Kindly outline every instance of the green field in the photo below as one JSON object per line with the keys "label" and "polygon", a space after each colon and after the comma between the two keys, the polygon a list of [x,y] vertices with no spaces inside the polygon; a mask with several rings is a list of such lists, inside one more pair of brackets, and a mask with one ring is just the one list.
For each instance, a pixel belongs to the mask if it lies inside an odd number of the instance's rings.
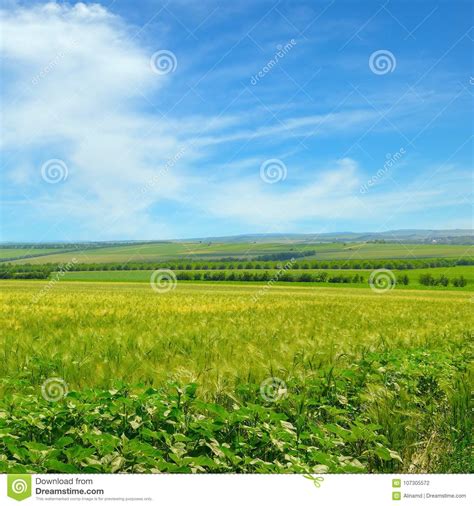
{"label": "green field", "polygon": [[[147,283],[101,283],[61,281],[46,291],[47,282],[2,281],[0,388],[0,472],[13,472],[469,472],[472,424],[470,402],[473,331],[472,291],[396,290],[378,295],[367,289],[274,286],[256,299],[261,286],[180,283],[168,293],[155,293]],[[40,388],[53,378],[63,381],[46,395]]]}
{"label": "green field", "polygon": [[[419,283],[419,278],[421,274],[430,274],[435,277],[443,275],[451,279],[462,276],[466,279],[467,285],[461,288],[455,287],[451,284],[447,287],[438,286],[429,288],[439,290],[443,289],[464,290],[474,290],[474,266],[457,266],[444,268],[446,267],[405,270],[393,270],[395,277],[407,275],[409,279],[409,285],[405,287],[401,284],[395,285],[395,289],[427,289],[427,287]],[[153,270],[138,270],[136,271],[88,271],[66,272],[64,278],[68,281],[122,282],[142,282],[149,283]],[[367,288],[370,275],[373,270],[355,269],[327,269],[323,270],[307,269],[300,269],[291,271],[298,274],[305,273],[316,274],[322,272],[326,272],[329,276],[341,274],[354,276],[358,274],[364,276],[364,282],[358,283],[350,283],[351,287]],[[236,272],[248,272],[259,273],[263,270],[251,269],[246,269],[241,271],[233,271],[226,270],[225,273]],[[175,273],[199,273],[203,274],[210,271],[197,270],[187,271],[182,271],[176,270]],[[326,282],[324,283],[310,283],[317,286],[338,286],[338,284]],[[278,270],[272,269],[268,270],[270,277],[276,278]],[[277,284],[282,285],[289,283],[277,280]],[[179,280],[180,283],[190,283],[186,280]],[[304,286],[307,283],[297,283]],[[235,283],[248,283],[236,281]],[[55,278],[54,273],[50,277]],[[262,282],[256,282],[262,284]]]}
{"label": "green field", "polygon": [[54,248],[40,248],[36,249],[32,248],[0,248],[0,261],[7,259],[20,257],[24,256],[47,255],[54,253],[58,253],[58,249]]}
{"label": "green field", "polygon": [[15,263],[45,264],[50,263],[68,263],[75,257],[79,263],[137,262],[152,262],[172,260],[181,258],[199,260],[210,260],[225,257],[241,257],[250,258],[261,255],[266,255],[284,252],[301,252],[315,250],[316,254],[306,258],[310,259],[331,260],[343,259],[383,259],[422,258],[435,257],[439,258],[454,257],[474,257],[474,246],[460,245],[428,244],[399,244],[389,243],[385,244],[363,243],[302,244],[268,243],[198,243],[172,242],[166,243],[145,244],[107,247],[81,250],[69,253],[59,253],[41,257],[19,260]]}

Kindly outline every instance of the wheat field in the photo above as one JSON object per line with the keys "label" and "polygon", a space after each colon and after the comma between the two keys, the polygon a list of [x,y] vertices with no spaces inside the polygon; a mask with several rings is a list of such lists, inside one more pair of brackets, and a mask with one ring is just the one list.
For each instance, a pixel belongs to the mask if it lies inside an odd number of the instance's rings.
{"label": "wheat field", "polygon": [[[182,284],[167,293],[155,293],[148,284],[59,282],[48,291],[44,282],[14,282],[2,282],[1,360],[0,366],[3,400],[0,406],[0,428],[31,444],[32,434],[22,424],[22,409],[46,411],[61,409],[78,409],[77,402],[97,403],[103,392],[127,392],[138,403],[131,422],[126,422],[129,437],[158,450],[142,430],[143,405],[168,388],[191,388],[190,406],[183,412],[196,417],[198,425],[222,410],[230,415],[239,409],[255,409],[260,415],[281,417],[290,433],[302,438],[301,447],[293,441],[284,454],[295,454],[281,466],[281,458],[262,454],[248,434],[242,434],[235,449],[235,432],[214,434],[212,440],[231,447],[234,455],[247,454],[248,464],[223,464],[212,450],[196,453],[186,448],[179,463],[166,457],[159,470],[231,470],[237,467],[251,472],[366,471],[462,471],[466,467],[470,428],[469,419],[470,362],[472,358],[473,304],[470,292],[400,290],[377,294],[368,289],[296,287],[278,287]],[[86,472],[143,471],[156,472],[156,459],[127,467],[126,455],[121,465],[111,469],[97,457],[92,465],[88,459],[72,464],[67,454],[54,458],[54,464],[17,462],[14,452],[5,450],[8,455],[6,469],[67,470],[69,465]],[[70,393],[58,403],[47,403],[40,397],[41,387],[48,378],[62,378]],[[59,429],[53,421],[48,444],[42,431],[33,439],[47,448],[66,434],[68,425]],[[122,433],[110,421],[100,430],[100,414],[88,424],[114,438]],[[312,438],[323,429],[319,444],[311,443],[312,453],[302,449],[304,438]],[[209,457],[194,469],[185,458]],[[147,430],[155,430],[162,420],[149,420]],[[82,439],[73,443],[84,449],[92,444]],[[181,437],[189,437],[187,425],[180,429]],[[269,396],[264,392],[270,381]]]}

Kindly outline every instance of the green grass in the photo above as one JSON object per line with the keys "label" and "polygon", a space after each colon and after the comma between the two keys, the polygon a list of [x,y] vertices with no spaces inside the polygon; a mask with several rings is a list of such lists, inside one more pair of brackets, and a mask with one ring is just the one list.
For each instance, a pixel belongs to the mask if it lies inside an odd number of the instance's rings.
{"label": "green grass", "polygon": [[277,253],[283,251],[289,251],[293,246],[282,244],[269,244],[195,243],[163,243],[132,245],[97,248],[69,253],[59,253],[46,260],[39,258],[28,263],[67,262],[76,257],[80,263],[98,263],[140,261],[159,261],[184,257],[210,259],[231,256],[244,256]]}
{"label": "green grass", "polygon": [[[324,251],[320,258],[325,260],[334,259],[378,259],[387,258],[396,259],[409,258],[448,257],[463,257],[472,256],[474,252],[474,247],[465,245],[453,245],[433,244],[429,245],[423,244],[393,244],[389,243],[383,244],[364,243],[358,244],[347,243],[346,245],[332,251]],[[319,258],[318,254],[313,258]]]}
{"label": "green grass", "polygon": [[[419,276],[424,273],[429,273],[436,277],[444,275],[451,279],[463,276],[467,281],[467,285],[462,288],[455,287],[451,284],[447,287],[429,287],[435,290],[451,289],[456,290],[474,290],[474,266],[458,266],[454,267],[448,267],[402,270],[392,270],[396,277],[407,275],[410,281],[408,286],[397,285],[395,289],[428,289],[419,283]],[[89,271],[67,272],[63,278],[69,281],[121,282],[138,282],[149,283],[153,270],[145,270],[143,271]],[[344,274],[353,276],[357,274],[364,276],[364,282],[347,284],[346,286],[352,287],[367,288],[371,270],[356,269],[329,269],[323,270],[299,269],[290,271],[295,274],[326,272],[330,275]],[[341,283],[309,283],[316,286],[340,287]],[[177,270],[176,273],[183,272],[191,273],[220,272],[218,271],[201,270],[181,271]],[[224,272],[262,272],[262,270],[251,269],[235,270]],[[279,271],[269,269],[270,276],[275,276]],[[225,283],[246,284],[242,281],[226,281]],[[199,281],[203,283],[224,283],[211,281]],[[276,282],[283,287],[289,282]],[[250,283],[265,285],[264,281]],[[179,280],[179,283],[190,283],[190,281]],[[307,283],[295,283],[299,285],[307,285]],[[54,272],[51,277],[55,277]]]}
{"label": "green grass", "polygon": [[250,257],[284,252],[316,250],[316,254],[306,258],[323,260],[342,259],[380,259],[429,258],[466,257],[474,255],[474,247],[465,245],[421,244],[369,244],[365,243],[357,244],[353,243],[343,244],[339,243],[329,244],[241,243],[157,243],[153,244],[132,245],[97,248],[69,253],[60,253],[47,256],[15,261],[15,263],[29,263],[33,264],[56,263],[68,263],[75,257],[79,263],[138,262],[154,262],[185,258],[198,260],[217,259],[224,257]]}
{"label": "green grass", "polygon": [[[469,472],[472,426],[470,399],[474,315],[470,292],[396,290],[378,295],[367,289],[276,286],[254,301],[259,286],[182,284],[168,293],[156,293],[146,283],[98,283],[61,281],[45,292],[46,282],[3,281],[1,287],[0,353],[0,472],[398,472]],[[54,402],[42,398],[41,388],[46,379],[60,377],[68,384],[69,395]]]}

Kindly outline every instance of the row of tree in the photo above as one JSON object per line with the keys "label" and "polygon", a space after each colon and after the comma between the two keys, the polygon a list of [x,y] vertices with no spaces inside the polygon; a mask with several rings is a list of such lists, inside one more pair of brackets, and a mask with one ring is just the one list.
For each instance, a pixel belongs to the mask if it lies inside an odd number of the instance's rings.
{"label": "row of tree", "polygon": [[[238,262],[208,261],[179,261],[157,262],[139,262],[133,261],[125,263],[75,263],[67,270],[76,271],[111,271],[134,270],[153,270],[164,268],[178,271],[191,270],[264,270],[273,269],[298,270],[321,269],[361,269],[372,270],[376,269],[405,270],[424,268],[448,267],[474,265],[474,257],[457,259],[437,258],[394,260],[338,260],[326,261],[322,260],[304,261],[257,261]],[[40,265],[30,264],[18,264],[0,263],[1,271],[12,270],[16,272],[47,271],[51,272],[60,270],[64,265],[60,264],[44,264]]]}
{"label": "row of tree", "polygon": [[263,281],[304,282],[318,282],[341,283],[364,283],[364,277],[358,274],[352,275],[330,275],[326,272],[314,273],[294,273],[286,271],[273,273],[268,271],[257,272],[253,271],[234,272],[230,271],[206,272],[191,272],[181,271],[176,273],[177,280],[193,280],[216,281]]}
{"label": "row of tree", "polygon": [[463,287],[467,285],[467,281],[461,274],[461,276],[450,279],[447,276],[443,275],[436,277],[428,273],[420,275],[419,280],[420,284],[427,286],[442,286],[447,287],[451,282],[454,287]]}
{"label": "row of tree", "polygon": [[271,254],[261,255],[257,256],[254,260],[258,262],[259,261],[271,261],[288,260],[305,257],[312,256],[316,254],[316,250],[307,250],[299,252],[296,251],[282,252]]}
{"label": "row of tree", "polygon": [[[296,273],[288,270],[272,272],[266,270],[258,272],[252,271],[237,272],[233,271],[201,272],[188,272],[184,270],[175,273],[178,280],[230,281],[266,281],[301,282],[353,283],[360,284],[365,282],[364,276],[357,274],[353,275],[343,274],[330,275],[328,272],[309,273]],[[467,280],[462,275],[451,279],[444,275],[436,277],[429,273],[425,273],[419,276],[419,284],[426,286],[442,286],[446,287],[451,284],[455,287],[463,287],[467,285]],[[0,270],[0,279],[48,279],[53,271],[42,266],[42,269],[20,272],[5,270]],[[396,284],[407,286],[410,282],[408,275],[403,274],[396,277]]]}
{"label": "row of tree", "polygon": [[8,271],[4,270],[0,270],[0,279],[49,279],[51,272],[47,271],[40,271],[20,272]]}

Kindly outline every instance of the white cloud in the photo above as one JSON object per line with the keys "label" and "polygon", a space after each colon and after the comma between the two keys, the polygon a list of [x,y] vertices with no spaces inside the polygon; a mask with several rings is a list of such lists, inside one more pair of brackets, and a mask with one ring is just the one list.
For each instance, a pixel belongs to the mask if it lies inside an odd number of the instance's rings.
{"label": "white cloud", "polygon": [[[265,184],[258,177],[215,184],[202,202],[203,206],[217,216],[240,220],[252,225],[259,225],[263,230],[280,231],[297,229],[300,223],[308,220],[317,223],[326,223],[329,229],[339,220],[367,221],[379,224],[390,220],[394,215],[399,216],[435,208],[459,204],[462,181],[445,189],[437,181],[421,180],[415,185],[401,187],[388,180],[382,193],[360,194],[360,187],[363,180],[357,162],[348,157],[334,162],[305,182],[295,187],[288,184],[288,179],[272,185]],[[291,165],[287,171],[291,177]]]}
{"label": "white cloud", "polygon": [[[238,129],[236,133],[227,134],[225,129],[245,120],[228,116],[205,118],[196,116],[178,120],[145,114],[135,103],[142,95],[153,96],[175,76],[158,76],[150,71],[150,56],[154,52],[143,47],[134,39],[132,31],[118,18],[99,5],[78,3],[73,6],[50,3],[26,8],[17,8],[1,12],[1,23],[5,43],[2,49],[8,79],[4,91],[4,130],[2,134],[3,150],[18,150],[20,161],[9,167],[9,180],[21,184],[24,192],[30,191],[30,206],[40,208],[40,213],[53,216],[79,218],[96,233],[111,236],[126,229],[141,237],[156,235],[155,223],[148,210],[163,198],[191,204],[189,185],[206,192],[204,181],[191,174],[191,165],[206,154],[207,145],[257,137],[283,135],[303,135],[311,127],[323,126],[326,132],[366,121],[372,114],[361,112],[315,116],[284,120],[283,124],[253,129]],[[38,184],[38,178],[31,169],[36,163],[38,170],[45,161],[54,158],[63,159],[69,168],[68,184],[55,188],[54,200],[50,198],[50,187]],[[167,161],[182,150],[186,146],[183,154],[170,170],[161,170]],[[215,212],[220,213],[211,199],[204,198]],[[221,215],[228,213],[224,204]],[[29,172],[29,185],[25,177]],[[248,184],[242,180],[240,187]]]}
{"label": "white cloud", "polygon": [[[360,184],[357,172],[358,167],[355,161],[350,159],[341,159],[318,176],[314,176],[312,182],[296,187],[287,186],[288,180],[279,182],[273,185],[268,185],[259,178],[258,174],[253,178],[232,181],[225,184],[218,183],[208,195],[208,199],[201,203],[215,215],[238,219],[253,224],[259,224],[267,228],[277,224],[283,229],[305,219],[333,218],[341,212],[346,216],[357,207],[361,207],[354,195]],[[291,166],[288,170],[291,176]]]}
{"label": "white cloud", "polygon": [[344,111],[325,114],[299,117],[280,120],[277,124],[269,126],[258,127],[251,129],[241,130],[233,133],[214,136],[202,137],[199,141],[199,145],[214,144],[226,142],[231,142],[275,136],[285,136],[304,137],[321,136],[333,134],[337,132],[346,131],[371,123],[381,115],[375,111],[359,110],[352,111]]}
{"label": "white cloud", "polygon": [[[208,156],[223,143],[244,142],[253,139],[286,139],[293,136],[328,135],[365,127],[380,116],[375,110],[362,108],[282,119],[269,125],[262,123],[261,111],[249,110],[238,115],[170,117],[164,118],[149,107],[149,102],[180,77],[175,74],[159,76],[150,70],[150,57],[159,47],[147,48],[134,37],[134,29],[100,5],[79,3],[72,5],[50,3],[0,11],[2,38],[2,70],[5,77],[2,89],[2,149],[7,153],[5,182],[19,189],[10,200],[13,206],[21,207],[19,195],[23,195],[32,217],[47,217],[53,229],[59,221],[71,218],[82,222],[84,232],[91,238],[127,237],[132,238],[175,237],[181,233],[170,229],[166,214],[160,221],[153,216],[152,207],[171,200],[191,210],[218,218],[233,219],[252,225],[293,225],[302,220],[328,220],[338,216],[349,218],[371,216],[390,211],[390,206],[404,203],[396,189],[386,195],[369,195],[361,199],[358,190],[362,181],[357,163],[351,159],[336,160],[323,169],[308,167],[296,177],[274,187],[264,184],[259,178],[260,157],[255,154],[234,159],[231,164],[205,163]],[[45,160],[62,158],[70,169],[67,182],[53,187],[41,181],[40,169]],[[413,190],[410,206],[422,206],[440,195],[432,191],[418,192]],[[202,166],[212,170],[212,177],[206,178]],[[243,177],[252,167],[256,169],[254,177]],[[70,239],[77,239],[76,231],[72,230]],[[169,159],[176,160],[164,171]]]}
{"label": "white cloud", "polygon": [[[172,76],[158,76],[150,70],[150,52],[135,41],[132,32],[116,17],[99,5],[76,4],[72,6],[49,3],[45,5],[0,12],[4,44],[2,50],[8,79],[3,93],[4,115],[2,141],[4,150],[16,150],[24,160],[21,165],[33,163],[33,154],[41,153],[38,170],[43,162],[52,158],[63,158],[69,169],[68,184],[56,189],[54,202],[48,207],[41,198],[41,193],[52,189],[43,185],[36,189],[35,202],[43,210],[63,217],[65,213],[88,220],[91,227],[97,226],[104,235],[111,235],[128,224],[138,226],[133,235],[143,236],[156,230],[145,209],[161,198],[178,198],[183,186],[178,167],[159,173],[167,160],[177,154],[183,141],[178,134],[178,123],[147,115],[140,111],[134,101],[143,93],[156,94]],[[22,184],[26,192],[25,170],[18,164],[6,168],[10,171],[9,180]],[[198,130],[203,118],[189,118],[181,126],[180,134]],[[179,161],[182,165],[198,157],[189,147]],[[229,122],[225,118],[208,126],[211,130]],[[144,192],[139,191],[158,174],[160,178]],[[38,178],[32,177],[29,185],[37,184]]]}

